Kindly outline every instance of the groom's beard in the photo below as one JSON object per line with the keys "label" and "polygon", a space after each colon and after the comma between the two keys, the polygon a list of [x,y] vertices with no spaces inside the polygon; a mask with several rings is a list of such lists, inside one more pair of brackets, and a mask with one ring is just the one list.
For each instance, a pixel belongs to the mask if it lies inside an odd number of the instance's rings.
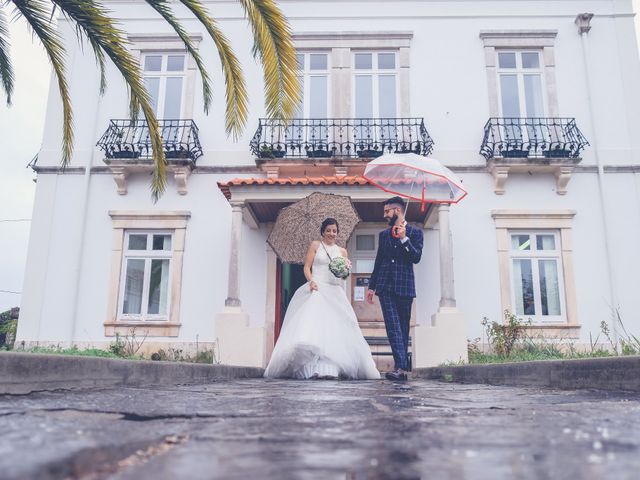
{"label": "groom's beard", "polygon": [[391,227],[395,226],[397,221],[398,221],[398,215],[396,214],[394,214],[391,218],[388,223],[390,227]]}

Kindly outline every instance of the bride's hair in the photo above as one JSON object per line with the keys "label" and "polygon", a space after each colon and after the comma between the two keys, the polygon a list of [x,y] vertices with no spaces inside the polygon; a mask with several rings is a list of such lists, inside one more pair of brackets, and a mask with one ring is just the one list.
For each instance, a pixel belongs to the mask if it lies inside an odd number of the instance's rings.
{"label": "bride's hair", "polygon": [[333,218],[329,217],[324,220],[321,225],[320,231],[321,235],[325,232],[326,228],[331,225],[336,225],[336,229],[339,233],[339,226],[337,220]]}

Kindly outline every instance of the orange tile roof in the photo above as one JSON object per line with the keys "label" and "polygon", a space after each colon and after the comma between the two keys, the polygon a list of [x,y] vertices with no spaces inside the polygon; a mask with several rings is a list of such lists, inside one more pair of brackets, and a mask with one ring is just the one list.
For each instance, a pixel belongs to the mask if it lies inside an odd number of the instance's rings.
{"label": "orange tile roof", "polygon": [[267,178],[239,178],[233,179],[227,182],[218,182],[218,186],[227,199],[231,199],[230,187],[234,186],[251,185],[366,185],[370,183],[364,178],[360,176],[322,176],[314,177],[304,176],[302,177],[289,177]]}

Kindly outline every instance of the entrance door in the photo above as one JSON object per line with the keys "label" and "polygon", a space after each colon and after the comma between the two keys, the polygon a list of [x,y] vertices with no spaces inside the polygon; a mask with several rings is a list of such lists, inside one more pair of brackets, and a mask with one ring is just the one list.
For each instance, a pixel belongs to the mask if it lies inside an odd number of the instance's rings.
{"label": "entrance door", "polygon": [[296,290],[306,282],[303,270],[303,265],[284,263],[277,259],[276,282],[276,307],[275,330],[275,342],[277,342],[283,323],[287,308],[292,297]]}

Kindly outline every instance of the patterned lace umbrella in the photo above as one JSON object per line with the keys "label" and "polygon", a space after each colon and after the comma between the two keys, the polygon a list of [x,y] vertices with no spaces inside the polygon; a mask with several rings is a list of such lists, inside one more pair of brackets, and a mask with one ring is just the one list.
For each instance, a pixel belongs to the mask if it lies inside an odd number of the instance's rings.
{"label": "patterned lace umbrella", "polygon": [[467,192],[461,186],[454,173],[435,159],[411,153],[401,154],[392,153],[383,155],[367,164],[363,177],[374,185],[392,194],[412,200],[420,201],[424,212],[425,203],[456,203],[466,196]]}
{"label": "patterned lace umbrella", "polygon": [[326,218],[331,217],[337,219],[339,226],[339,232],[336,243],[344,248],[356,226],[361,220],[351,202],[350,198],[346,196],[316,192],[282,209],[279,213],[272,231],[269,236],[267,241],[282,262],[300,264],[304,263],[306,252],[311,241],[320,239],[320,229],[322,221]]}

